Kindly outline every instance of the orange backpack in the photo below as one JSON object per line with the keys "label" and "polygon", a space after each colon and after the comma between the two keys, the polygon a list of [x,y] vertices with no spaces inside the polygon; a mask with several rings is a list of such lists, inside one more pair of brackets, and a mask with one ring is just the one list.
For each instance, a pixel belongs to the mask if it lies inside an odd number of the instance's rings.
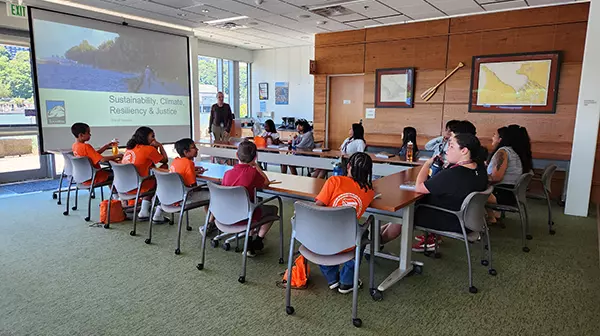
{"label": "orange backpack", "polygon": [[[310,272],[309,266],[304,256],[299,255],[295,260],[293,267],[292,266],[291,283],[292,288],[299,289],[303,289],[307,287],[308,280]],[[288,270],[286,270],[283,276],[282,283],[287,285],[288,274]]]}
{"label": "orange backpack", "polygon": [[[120,200],[111,200],[110,215],[110,220],[111,224],[114,223],[125,221],[126,217]],[[106,224],[107,222],[108,200],[103,200],[100,205],[100,222]]]}

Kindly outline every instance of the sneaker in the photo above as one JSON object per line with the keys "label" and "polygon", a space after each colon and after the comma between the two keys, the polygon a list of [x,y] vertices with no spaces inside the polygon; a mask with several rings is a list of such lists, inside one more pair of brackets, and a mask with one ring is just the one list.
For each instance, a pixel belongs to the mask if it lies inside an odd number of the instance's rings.
{"label": "sneaker", "polygon": [[155,219],[156,218],[152,218],[153,225],[154,224],[158,225],[160,224],[164,224],[169,222],[169,219],[166,218],[161,216],[162,217]]}
{"label": "sneaker", "polygon": [[[347,285],[343,284],[339,284],[338,292],[342,294],[347,294],[352,292],[353,290],[353,284]],[[362,281],[359,279],[358,287],[361,288],[362,286]]]}
{"label": "sneaker", "polygon": [[[424,233],[423,235],[419,235],[414,237],[414,239],[420,242],[424,241],[425,237]],[[442,237],[440,236],[438,236],[437,239],[438,244],[441,244],[442,242]],[[430,234],[429,234],[430,237],[436,235]]]}
{"label": "sneaker", "polygon": [[252,243],[252,247],[254,250],[258,250],[260,251],[264,249],[264,241],[263,243],[264,238],[261,238],[257,236],[257,237],[253,239]]}
{"label": "sneaker", "polygon": [[328,285],[329,287],[329,289],[334,290],[338,288],[339,286],[339,281],[337,281]]}
{"label": "sneaker", "polygon": [[434,237],[430,236],[428,238],[427,244],[425,244],[424,240],[420,241],[416,243],[412,246],[412,251],[415,252],[424,252],[426,246],[428,251],[434,251],[435,243]]}
{"label": "sneaker", "polygon": [[252,258],[256,256],[256,252],[255,252],[253,244],[254,244],[253,240],[251,236],[250,236],[246,239],[248,239],[248,249],[246,253],[246,256]]}

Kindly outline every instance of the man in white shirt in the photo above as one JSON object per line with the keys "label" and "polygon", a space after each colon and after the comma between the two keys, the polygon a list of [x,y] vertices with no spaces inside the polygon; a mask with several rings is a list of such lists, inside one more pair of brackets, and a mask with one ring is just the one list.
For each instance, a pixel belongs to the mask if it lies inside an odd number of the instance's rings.
{"label": "man in white shirt", "polygon": [[446,123],[444,131],[442,135],[431,140],[425,144],[425,150],[433,151],[433,156],[439,155],[444,156],[448,148],[448,141],[451,136],[451,129],[453,125],[459,122],[458,120],[451,120]]}

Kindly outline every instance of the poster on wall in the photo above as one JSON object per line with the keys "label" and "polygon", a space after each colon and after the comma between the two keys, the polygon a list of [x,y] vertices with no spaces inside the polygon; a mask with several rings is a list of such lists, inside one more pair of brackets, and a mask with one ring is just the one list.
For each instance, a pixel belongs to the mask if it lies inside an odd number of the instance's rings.
{"label": "poster on wall", "polygon": [[288,105],[289,101],[289,83],[287,82],[276,82],[275,85],[275,104],[278,105]]}
{"label": "poster on wall", "polygon": [[264,83],[259,83],[259,91],[258,89],[259,95],[259,100],[268,100],[268,83],[262,82]]}
{"label": "poster on wall", "polygon": [[376,69],[375,107],[380,108],[412,108],[414,104],[414,68],[396,68],[392,69]]}
{"label": "poster on wall", "polygon": [[469,104],[469,112],[514,113],[555,113],[558,89],[561,55],[560,51],[497,55],[474,56],[473,60]]}

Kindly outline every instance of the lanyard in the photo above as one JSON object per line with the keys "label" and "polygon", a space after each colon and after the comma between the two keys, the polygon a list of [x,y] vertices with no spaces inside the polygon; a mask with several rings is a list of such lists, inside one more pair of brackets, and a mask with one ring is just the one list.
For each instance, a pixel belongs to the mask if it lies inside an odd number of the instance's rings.
{"label": "lanyard", "polygon": [[463,160],[465,161],[460,161],[456,163],[450,167],[448,168],[450,169],[463,165],[472,163],[474,161],[470,160]]}

